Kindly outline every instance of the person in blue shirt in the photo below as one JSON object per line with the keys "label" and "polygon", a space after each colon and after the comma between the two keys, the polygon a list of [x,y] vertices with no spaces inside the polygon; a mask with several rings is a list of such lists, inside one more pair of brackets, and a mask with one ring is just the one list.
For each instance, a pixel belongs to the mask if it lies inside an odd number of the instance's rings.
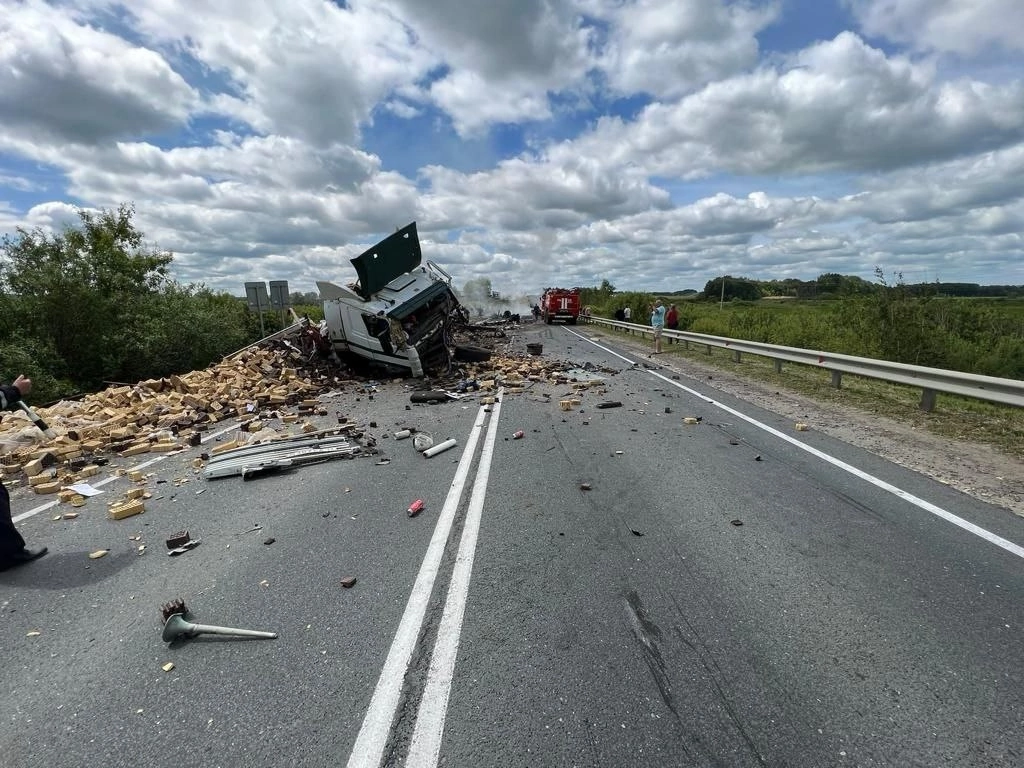
{"label": "person in blue shirt", "polygon": [[[8,491],[0,481],[0,572],[32,561],[46,554],[48,549],[44,547],[28,549],[23,538],[13,523]],[[0,385],[0,410],[8,410],[31,390],[31,380],[20,375],[11,385]]]}
{"label": "person in blue shirt", "polygon": [[653,329],[654,343],[654,354],[660,354],[662,351],[662,333],[665,323],[666,310],[661,300],[659,298],[651,309],[651,325]]}

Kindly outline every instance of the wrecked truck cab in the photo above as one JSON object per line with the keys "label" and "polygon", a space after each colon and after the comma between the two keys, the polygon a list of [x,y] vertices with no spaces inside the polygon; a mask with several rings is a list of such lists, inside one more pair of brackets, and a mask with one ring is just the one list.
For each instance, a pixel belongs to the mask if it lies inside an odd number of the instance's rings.
{"label": "wrecked truck cab", "polygon": [[451,324],[465,318],[464,311],[451,285],[452,277],[432,261],[423,262],[416,226],[414,222],[386,238],[351,261],[359,279],[347,287],[324,281],[316,282],[322,300],[329,343],[335,352],[353,354],[373,362],[421,377],[430,372],[447,370],[451,360]]}

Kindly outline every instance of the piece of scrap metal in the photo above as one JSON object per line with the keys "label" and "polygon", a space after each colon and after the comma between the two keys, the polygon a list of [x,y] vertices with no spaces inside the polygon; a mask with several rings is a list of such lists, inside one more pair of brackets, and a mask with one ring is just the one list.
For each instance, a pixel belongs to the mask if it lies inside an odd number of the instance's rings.
{"label": "piece of scrap metal", "polygon": [[215,479],[238,475],[254,474],[259,471],[274,470],[337,458],[350,457],[362,453],[363,449],[358,446],[331,446],[322,448],[305,447],[253,455],[236,457],[232,459],[210,464],[202,470],[205,479]]}
{"label": "piece of scrap metal", "polygon": [[171,548],[167,555],[172,557],[180,555],[198,546],[202,542],[197,539],[193,539],[186,542],[180,546],[172,549]]}
{"label": "piece of scrap metal", "polygon": [[207,464],[211,465],[245,456],[257,456],[269,453],[288,452],[303,448],[332,446],[336,445],[347,446],[352,444],[348,436],[330,436],[321,438],[315,437],[310,437],[302,439],[276,440],[265,442],[248,444],[227,450],[210,456]]}

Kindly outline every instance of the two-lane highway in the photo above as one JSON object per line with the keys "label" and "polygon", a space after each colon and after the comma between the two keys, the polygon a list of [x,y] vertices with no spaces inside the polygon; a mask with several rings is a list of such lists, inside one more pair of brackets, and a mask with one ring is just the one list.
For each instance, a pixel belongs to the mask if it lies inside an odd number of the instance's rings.
{"label": "two-lane highway", "polygon": [[[99,502],[78,520],[54,522],[48,509],[21,521],[27,539],[52,549],[39,563],[0,575],[0,629],[5,697],[0,702],[0,760],[4,765],[245,766],[1012,766],[1024,759],[1024,549],[1024,521],[926,478],[722,394],[687,376],[684,362],[634,355],[578,327],[525,326],[511,347],[541,340],[545,359],[567,360],[605,384],[591,389],[537,382],[488,406],[473,398],[412,409],[403,383],[382,383],[372,397],[353,386],[327,402],[377,436],[385,455],[317,465],[257,480],[203,481],[187,473],[191,453],[154,463],[150,485],[161,492],[143,517],[116,522],[103,519]],[[159,639],[159,604],[180,595],[197,614],[196,621],[279,631],[277,641],[196,640],[167,648]],[[406,441],[385,437],[402,425],[457,439],[457,448],[426,460]],[[184,527],[203,539],[202,546],[175,559],[161,553],[163,537]],[[15,514],[31,512],[39,500],[16,494]],[[410,519],[404,509],[417,497],[427,500],[426,511]],[[567,412],[558,403],[575,392],[582,404]],[[85,553],[103,546],[112,554],[91,562]],[[351,590],[339,585],[348,574],[359,578]],[[150,545],[138,556],[135,533]]]}

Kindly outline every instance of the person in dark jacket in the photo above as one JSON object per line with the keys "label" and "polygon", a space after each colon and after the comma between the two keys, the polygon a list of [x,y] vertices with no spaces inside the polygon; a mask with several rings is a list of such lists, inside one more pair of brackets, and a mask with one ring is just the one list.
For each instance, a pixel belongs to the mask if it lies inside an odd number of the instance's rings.
{"label": "person in dark jacket", "polygon": [[[0,572],[32,561],[46,554],[48,550],[44,547],[29,549],[13,522],[8,491],[0,481]],[[20,374],[12,385],[0,385],[0,410],[8,410],[31,391],[31,380]]]}
{"label": "person in dark jacket", "polygon": [[678,311],[675,304],[670,304],[669,308],[666,314],[665,321],[666,326],[668,329],[677,330],[679,325]]}

